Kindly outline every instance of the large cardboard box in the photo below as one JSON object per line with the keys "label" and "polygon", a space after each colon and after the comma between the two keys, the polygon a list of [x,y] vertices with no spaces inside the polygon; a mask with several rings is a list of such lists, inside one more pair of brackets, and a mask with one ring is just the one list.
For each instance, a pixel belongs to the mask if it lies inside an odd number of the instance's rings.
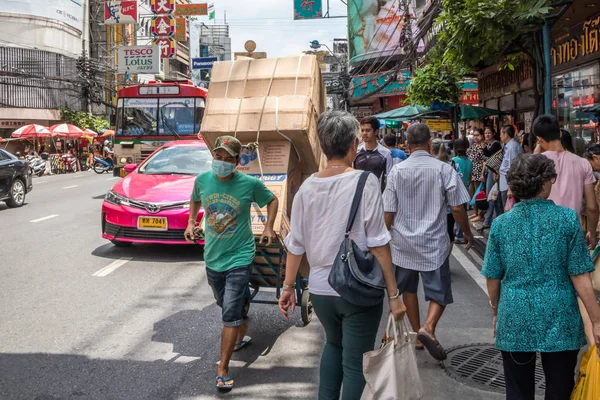
{"label": "large cardboard box", "polygon": [[[279,201],[279,207],[275,224],[275,230],[282,241],[289,231],[289,217],[291,210],[293,198],[299,189],[301,182],[301,175],[296,154],[292,150],[292,143],[285,141],[277,142],[261,142],[256,150],[245,146],[242,153],[240,165],[236,168],[240,171],[263,180],[265,184],[277,197]],[[266,224],[267,216],[266,207],[260,208],[255,203],[251,210],[251,223],[253,232],[257,237],[262,233]]]}
{"label": "large cardboard box", "polygon": [[[290,217],[293,199],[301,184],[301,174],[297,156],[293,150],[290,142],[278,141],[276,142],[261,142],[257,149],[245,147],[242,152],[240,165],[236,168],[240,171],[263,180],[265,184],[279,198],[279,207],[275,221],[274,228],[278,238],[282,243],[290,231]],[[254,204],[251,210],[251,222],[252,230],[255,236],[260,236],[266,224],[267,216],[266,207],[261,208]],[[254,261],[255,272],[260,271],[270,284],[274,285],[277,280],[284,277],[272,276],[273,272],[263,256],[257,255]],[[265,249],[265,253],[273,253],[275,256],[269,256],[269,261],[273,264],[280,262],[281,266],[285,267],[285,259],[279,260],[277,254],[280,250],[274,249]],[[300,269],[300,275],[307,278],[309,270],[305,256]]]}
{"label": "large cardboard box", "polygon": [[219,136],[226,135],[235,135],[243,144],[267,141],[292,141],[294,151],[299,158],[302,171],[306,173],[318,172],[321,153],[317,135],[317,124],[318,114],[311,99],[306,96],[283,96],[281,97],[258,97],[238,99],[224,98],[212,98],[208,103],[202,126],[202,136],[210,148],[214,147],[214,143]]}
{"label": "large cardboard box", "polygon": [[209,98],[239,98],[272,96],[276,97],[292,95],[302,95],[310,97],[313,101],[319,113],[324,111],[326,106],[326,97],[320,67],[315,56],[303,55],[304,56],[274,59],[264,59],[254,60],[248,59],[215,63],[212,70]]}

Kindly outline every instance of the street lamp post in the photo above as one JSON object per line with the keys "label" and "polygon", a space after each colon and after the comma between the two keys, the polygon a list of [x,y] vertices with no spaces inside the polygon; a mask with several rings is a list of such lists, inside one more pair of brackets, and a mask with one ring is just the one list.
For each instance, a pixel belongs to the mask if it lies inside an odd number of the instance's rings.
{"label": "street lamp post", "polygon": [[321,47],[325,47],[329,52],[336,60],[341,67],[340,78],[342,83],[344,111],[348,111],[348,98],[347,73],[347,63],[343,63],[331,49],[326,45],[321,43],[317,40],[314,40],[310,42],[309,41],[311,49],[316,50],[320,49]]}

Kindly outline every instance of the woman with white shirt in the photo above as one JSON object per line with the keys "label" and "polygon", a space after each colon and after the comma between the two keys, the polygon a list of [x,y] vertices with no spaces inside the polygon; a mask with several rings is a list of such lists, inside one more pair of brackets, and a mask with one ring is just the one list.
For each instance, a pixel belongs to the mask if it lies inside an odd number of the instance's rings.
{"label": "woman with white shirt", "polygon": [[[286,277],[279,305],[282,314],[287,319],[289,310],[293,312],[296,304],[295,289],[295,279],[302,257],[305,252],[310,266],[309,287],[313,307],[326,333],[327,341],[322,354],[320,373],[319,400],[339,399],[341,389],[343,385],[342,400],[360,399],[365,383],[362,370],[363,353],[373,350],[382,314],[383,303],[372,307],[356,306],[342,299],[328,283],[328,278],[337,253],[344,238],[352,202],[361,172],[352,168],[359,142],[360,126],[356,118],[346,112],[335,111],[321,114],[317,128],[320,145],[328,161],[326,167],[306,180],[294,198],[291,217],[291,230],[285,241],[287,250]],[[391,237],[385,225],[379,180],[371,174],[367,180],[358,211],[350,236],[363,251],[370,250],[380,263],[386,283],[390,309],[396,319],[402,318],[406,309],[398,294],[389,244]]]}

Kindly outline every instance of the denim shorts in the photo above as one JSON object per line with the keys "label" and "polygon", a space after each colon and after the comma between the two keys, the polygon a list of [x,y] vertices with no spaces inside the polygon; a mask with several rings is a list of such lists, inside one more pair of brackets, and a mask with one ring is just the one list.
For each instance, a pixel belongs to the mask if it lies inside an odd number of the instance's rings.
{"label": "denim shorts", "polygon": [[395,273],[396,279],[400,293],[408,292],[409,293],[417,293],[419,278],[422,277],[425,297],[426,301],[433,301],[444,307],[454,302],[451,287],[451,276],[449,258],[446,258],[441,267],[432,271],[420,272],[395,266]]}
{"label": "denim shorts", "polygon": [[250,300],[249,282],[251,266],[242,266],[223,272],[214,271],[207,267],[206,271],[208,282],[213,292],[217,304],[222,310],[222,315],[223,325],[229,327],[236,327],[241,325],[243,321],[243,313],[244,307]]}

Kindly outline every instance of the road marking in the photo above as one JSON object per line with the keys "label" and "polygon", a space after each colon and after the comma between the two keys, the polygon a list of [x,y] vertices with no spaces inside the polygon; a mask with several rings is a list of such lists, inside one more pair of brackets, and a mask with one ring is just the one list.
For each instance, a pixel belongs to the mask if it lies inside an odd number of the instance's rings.
{"label": "road marking", "polygon": [[55,214],[51,215],[44,217],[32,220],[29,222],[35,223],[43,221],[54,218],[59,216],[58,214]]}
{"label": "road marking", "polygon": [[80,185],[73,185],[69,186],[63,187],[63,189],[69,189],[78,187]]}
{"label": "road marking", "polygon": [[488,294],[487,289],[487,285],[485,277],[482,276],[479,270],[460,250],[455,247],[452,251],[452,254],[461,265],[484,292],[484,293]]}
{"label": "road marking", "polygon": [[80,172],[81,173],[77,173],[72,176],[74,178],[79,178],[85,176],[85,174],[84,174]]}
{"label": "road marking", "polygon": [[49,181],[34,181],[35,184],[41,184],[46,183]]}
{"label": "road marking", "polygon": [[114,261],[108,265],[93,274],[93,276],[98,277],[103,277],[108,275],[131,260],[133,258],[129,257],[127,258],[123,258]]}
{"label": "road marking", "polygon": [[119,177],[113,177],[106,179],[110,181],[111,180],[122,179]]}

